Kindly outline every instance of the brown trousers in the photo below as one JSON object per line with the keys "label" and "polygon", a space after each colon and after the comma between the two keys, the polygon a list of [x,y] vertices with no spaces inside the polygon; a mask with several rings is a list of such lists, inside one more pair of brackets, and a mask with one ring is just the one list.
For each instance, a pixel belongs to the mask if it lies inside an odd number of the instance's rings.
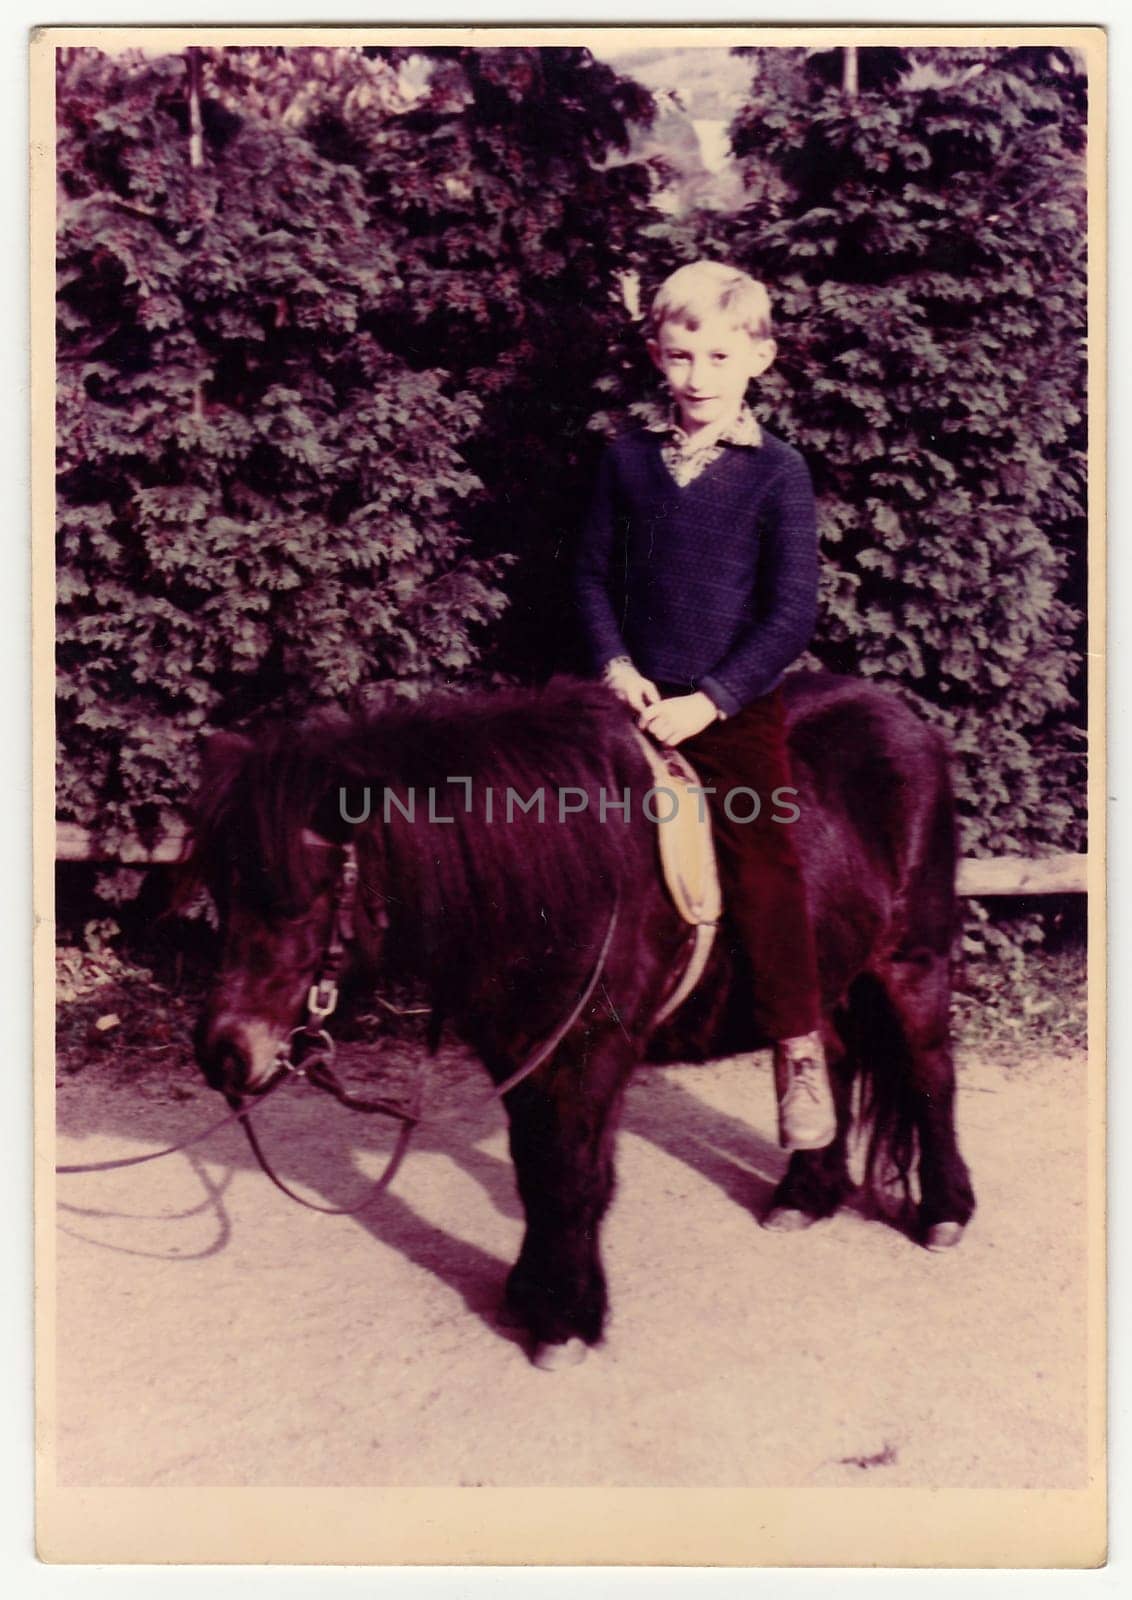
{"label": "brown trousers", "polygon": [[721,721],[716,721],[679,747],[700,774],[702,784],[718,791],[707,797],[717,848],[725,908],[749,958],[754,977],[755,1015],[758,1026],[773,1040],[798,1037],[818,1027],[820,999],[815,950],[804,885],[791,831],[799,802],[793,792],[774,800],[774,791],[792,787],[782,694],[777,689]]}

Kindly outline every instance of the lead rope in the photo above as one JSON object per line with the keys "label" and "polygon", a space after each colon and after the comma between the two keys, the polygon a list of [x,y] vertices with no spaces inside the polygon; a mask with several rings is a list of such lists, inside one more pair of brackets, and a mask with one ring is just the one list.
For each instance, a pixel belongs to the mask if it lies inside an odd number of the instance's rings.
{"label": "lead rope", "polygon": [[[288,1076],[305,1077],[310,1084],[332,1094],[340,1103],[353,1111],[391,1116],[403,1122],[387,1165],[360,1202],[350,1207],[329,1207],[308,1200],[289,1187],[272,1168],[245,1110],[236,1113],[261,1170],[277,1188],[302,1207],[327,1215],[354,1215],[367,1207],[376,1196],[389,1186],[399,1169],[418,1127],[427,1129],[445,1125],[442,1118],[420,1118],[420,1071],[417,1078],[414,1110],[408,1111],[390,1102],[363,1100],[348,1093],[332,1069],[334,1042],[326,1031],[319,1028],[313,1035],[317,1045],[310,1059],[296,1066],[288,1062],[272,1088]],[[523,1064],[481,1101],[481,1111],[500,1101],[526,1079],[551,1055],[580,1017],[595,990],[611,945],[619,917],[620,894],[617,890],[602,945],[587,984],[569,1014]],[[292,1046],[300,1036],[312,1037],[309,1025],[293,1031]]]}
{"label": "lead rope", "polygon": [[[82,1164],[57,1164],[54,1170],[57,1175],[68,1175],[107,1171],[135,1166],[160,1159],[188,1148],[202,1141],[226,1126],[241,1119],[245,1112],[233,1109],[229,1114],[210,1124],[184,1140],[154,1152],[133,1157]],[[275,1092],[286,1079],[281,1076],[268,1085],[263,1092],[261,1099]]]}
{"label": "lead rope", "polygon": [[240,1106],[237,1115],[258,1165],[274,1186],[296,1203],[307,1209],[327,1215],[347,1216],[356,1214],[369,1205],[376,1196],[391,1184],[404,1159],[413,1135],[420,1122],[419,1116],[399,1108],[393,1108],[382,1102],[366,1102],[346,1094],[327,1067],[327,1073],[334,1083],[324,1083],[312,1074],[319,1070],[315,1067],[303,1073],[314,1087],[324,1087],[351,1110],[394,1117],[401,1121],[394,1148],[381,1174],[358,1203],[347,1207],[332,1207],[308,1200],[290,1187],[274,1170],[263,1150],[249,1116],[250,1107]]}
{"label": "lead rope", "polygon": [[[421,1119],[420,1110],[422,1072],[418,1069],[412,1110],[385,1100],[365,1100],[349,1093],[333,1071],[334,1041],[321,1025],[336,1007],[338,998],[336,979],[344,955],[345,939],[353,936],[353,901],[357,880],[356,854],[352,843],[344,847],[343,867],[336,893],[332,932],[319,974],[308,995],[308,1023],[292,1032],[278,1076],[259,1092],[251,1106],[241,1097],[229,1096],[230,1113],[181,1142],[145,1155],[95,1163],[56,1165],[57,1176],[112,1170],[143,1164],[184,1150],[234,1122],[240,1123],[260,1169],[278,1189],[304,1208],[329,1215],[354,1215],[366,1207],[396,1177],[417,1128],[443,1125],[440,1118]],[[381,1174],[358,1205],[342,1208],[319,1205],[296,1193],[275,1173],[261,1146],[249,1116],[289,1079],[305,1079],[310,1085],[329,1093],[348,1109],[359,1113],[384,1115],[401,1123],[393,1152]],[[603,942],[586,986],[566,1018],[526,1061],[483,1100],[482,1110],[501,1100],[541,1066],[579,1019],[596,988],[615,933],[620,909],[620,889],[616,891]],[[314,1048],[299,1063],[292,1060],[299,1038]]]}

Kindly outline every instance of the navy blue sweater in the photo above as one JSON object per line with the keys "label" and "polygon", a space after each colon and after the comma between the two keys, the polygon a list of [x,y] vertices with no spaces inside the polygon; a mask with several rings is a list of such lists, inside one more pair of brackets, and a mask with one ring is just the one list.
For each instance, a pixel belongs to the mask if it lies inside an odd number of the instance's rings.
{"label": "navy blue sweater", "polygon": [[603,458],[576,569],[576,594],[596,670],[624,653],[648,679],[689,692],[700,688],[728,715],[771,690],[812,639],[817,613],[818,555],[814,498],[809,473],[801,454],[764,428],[758,448],[731,445],[686,486],[678,487],[661,458],[661,436],[646,429],[627,434],[610,444]]}

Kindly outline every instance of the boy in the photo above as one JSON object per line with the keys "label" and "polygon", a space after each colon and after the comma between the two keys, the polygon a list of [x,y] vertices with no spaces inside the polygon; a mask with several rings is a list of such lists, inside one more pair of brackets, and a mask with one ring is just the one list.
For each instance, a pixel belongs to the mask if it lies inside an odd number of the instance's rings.
{"label": "boy", "polygon": [[[606,450],[581,548],[576,584],[583,625],[597,667],[646,732],[664,745],[680,745],[714,795],[709,798],[727,905],[753,968],[758,1026],[774,1042],[780,1142],[786,1149],[821,1149],[835,1137],[835,1114],[821,1039],[816,959],[801,877],[789,825],[771,821],[773,790],[791,784],[779,681],[811,639],[817,611],[818,557],[812,487],[802,456],[759,424],[746,405],[746,389],[775,359],[765,287],[736,269],[705,259],[676,270],[663,284],[650,308],[648,348],[667,383],[674,403],[667,423],[623,435]],[[763,805],[754,821],[735,821],[723,807],[728,792],[742,785],[755,791]],[[737,818],[747,816],[754,802],[744,795],[732,803]]]}

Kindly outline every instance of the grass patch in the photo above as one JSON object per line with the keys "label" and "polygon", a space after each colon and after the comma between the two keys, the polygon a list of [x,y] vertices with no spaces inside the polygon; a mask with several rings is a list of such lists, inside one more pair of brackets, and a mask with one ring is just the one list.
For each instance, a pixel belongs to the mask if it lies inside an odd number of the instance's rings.
{"label": "grass patch", "polygon": [[1075,943],[1058,949],[1033,948],[1017,961],[969,965],[953,1001],[953,1031],[958,1046],[972,1049],[1039,1049],[1069,1056],[1087,1049],[1087,959],[1084,945]]}

